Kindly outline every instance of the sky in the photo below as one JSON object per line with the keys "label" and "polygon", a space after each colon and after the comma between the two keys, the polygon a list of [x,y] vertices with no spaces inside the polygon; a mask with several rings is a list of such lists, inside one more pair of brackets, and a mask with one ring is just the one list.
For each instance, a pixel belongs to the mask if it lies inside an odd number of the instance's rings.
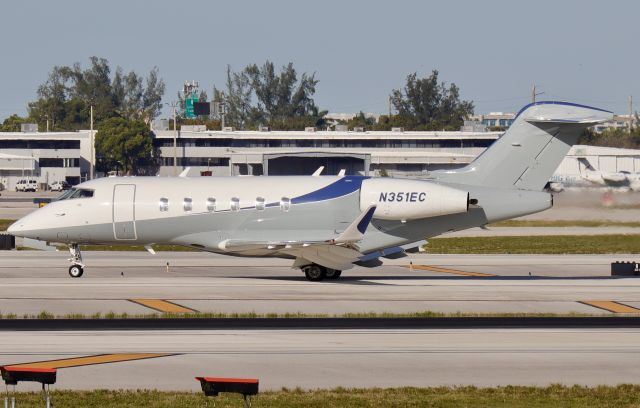
{"label": "sky", "polygon": [[[37,88],[55,65],[71,65],[77,61],[86,67],[90,56],[106,57],[115,71],[115,66],[145,74],[156,65],[167,86],[164,102],[171,102],[186,80],[195,80],[210,94],[214,84],[223,89],[227,64],[237,71],[249,64],[270,60],[280,66],[292,61],[298,72],[315,73],[319,82],[315,96],[316,105],[331,112],[388,112],[388,96],[392,89],[402,87],[409,72],[426,77],[436,68],[442,80],[458,85],[463,99],[474,101],[476,114],[494,111],[515,112],[530,101],[533,83],[541,93],[539,100],[566,100],[626,113],[629,94],[635,96],[640,107],[640,1],[543,0],[423,1],[290,0],[176,1],[111,0],[102,2],[82,0],[7,0],[0,5],[0,120],[14,113],[25,116],[27,103],[36,99]],[[168,116],[170,108],[165,108],[162,116]]]}

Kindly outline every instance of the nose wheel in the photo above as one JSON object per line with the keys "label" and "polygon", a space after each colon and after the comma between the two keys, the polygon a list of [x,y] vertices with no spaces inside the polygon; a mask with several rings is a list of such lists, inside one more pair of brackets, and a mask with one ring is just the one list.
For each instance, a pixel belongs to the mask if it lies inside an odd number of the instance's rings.
{"label": "nose wheel", "polygon": [[73,278],[78,278],[82,276],[84,271],[84,269],[82,265],[75,264],[69,267],[69,275]]}
{"label": "nose wheel", "polygon": [[71,254],[71,258],[67,259],[73,264],[69,268],[69,275],[73,278],[78,278],[82,276],[84,271],[84,265],[82,261],[82,257],[79,245],[77,244],[69,244],[69,250]]}

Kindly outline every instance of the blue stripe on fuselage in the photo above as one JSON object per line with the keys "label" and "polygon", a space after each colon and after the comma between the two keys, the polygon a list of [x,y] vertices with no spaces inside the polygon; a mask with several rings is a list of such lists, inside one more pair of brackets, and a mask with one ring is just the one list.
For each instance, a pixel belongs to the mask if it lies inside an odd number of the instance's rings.
{"label": "blue stripe on fuselage", "polygon": [[333,183],[320,189],[298,197],[296,197],[291,200],[292,204],[299,204],[322,201],[338,198],[352,193],[360,189],[363,181],[371,177],[366,176],[345,176]]}

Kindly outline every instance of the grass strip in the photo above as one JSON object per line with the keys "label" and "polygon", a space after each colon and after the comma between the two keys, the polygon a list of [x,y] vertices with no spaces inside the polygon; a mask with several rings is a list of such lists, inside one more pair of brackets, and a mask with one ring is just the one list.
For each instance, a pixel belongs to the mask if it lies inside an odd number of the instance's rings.
{"label": "grass strip", "polygon": [[1,219],[0,220],[0,231],[6,231],[9,226],[14,222],[17,220]]}
{"label": "grass strip", "polygon": [[36,319],[43,320],[66,319],[101,319],[105,320],[116,319],[183,319],[188,318],[211,319],[257,319],[261,318],[278,319],[307,318],[398,318],[431,318],[502,317],[506,318],[547,317],[581,317],[604,316],[615,316],[605,312],[583,313],[490,313],[422,311],[403,313],[379,312],[362,312],[356,313],[352,312],[341,314],[318,314],[298,312],[282,313],[260,313],[252,312],[234,313],[212,312],[182,313],[156,313],[138,314],[109,312],[86,315],[81,313],[58,315],[45,311],[35,314],[27,314],[19,315],[15,313],[0,313],[0,319]]}
{"label": "grass strip", "polygon": [[[555,407],[571,408],[596,407],[640,407],[640,385],[599,386],[595,387],[551,385],[546,387],[507,386],[491,388],[463,387],[447,387],[413,388],[415,387],[356,389],[338,388],[330,390],[319,390],[307,391],[299,389],[283,389],[279,391],[263,392],[253,399],[255,407],[292,408],[348,407],[353,408],[394,407],[421,407],[444,408],[472,407],[481,408],[495,407],[526,408]],[[198,392],[164,392],[151,390],[119,391],[102,390],[88,391],[58,391],[54,390],[51,395],[56,406],[97,407],[105,408],[128,407],[182,408],[204,406],[212,406],[214,401]],[[17,393],[17,400],[21,406],[42,406],[42,393]],[[240,395],[222,394],[215,398],[215,407],[237,407],[242,405]],[[426,371],[425,376],[437,375]]]}
{"label": "grass strip", "polygon": [[617,234],[613,235],[593,235],[587,236],[577,235],[555,236],[511,236],[435,238],[429,240],[428,244],[424,247],[427,253],[434,254],[636,254],[640,253],[640,235],[632,235]]}
{"label": "grass strip", "polygon": [[626,221],[596,220],[522,220],[514,219],[499,222],[487,225],[489,228],[494,227],[564,227],[623,227],[640,228],[640,222]]}

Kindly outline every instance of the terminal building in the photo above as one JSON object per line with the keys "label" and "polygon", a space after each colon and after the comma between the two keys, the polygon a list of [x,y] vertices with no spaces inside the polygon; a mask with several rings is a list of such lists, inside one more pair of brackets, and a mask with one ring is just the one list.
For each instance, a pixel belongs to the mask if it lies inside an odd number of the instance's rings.
{"label": "terminal building", "polygon": [[[343,169],[347,174],[420,176],[431,170],[461,167],[469,163],[500,136],[501,132],[405,132],[401,130],[395,131],[262,131],[181,131],[177,134],[172,131],[156,131],[155,145],[159,148],[162,158],[160,175],[172,175],[186,167],[191,167],[190,175],[198,174],[219,176],[242,175],[271,175],[312,174],[320,165],[325,167],[323,174],[337,174]],[[173,167],[174,153],[177,159],[177,169]]]}
{"label": "terminal building", "polygon": [[42,189],[56,181],[66,181],[73,185],[87,179],[90,169],[90,130],[75,132],[0,132],[0,189],[14,189],[17,182],[22,179],[29,179],[36,180]]}

